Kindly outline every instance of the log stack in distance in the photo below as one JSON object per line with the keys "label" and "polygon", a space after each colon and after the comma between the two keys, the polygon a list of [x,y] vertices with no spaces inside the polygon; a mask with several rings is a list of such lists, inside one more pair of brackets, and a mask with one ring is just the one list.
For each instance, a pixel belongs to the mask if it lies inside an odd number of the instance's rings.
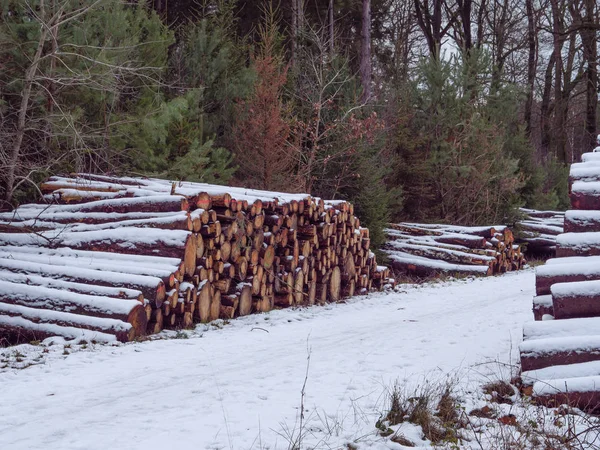
{"label": "log stack in distance", "polygon": [[520,246],[514,243],[514,235],[507,226],[493,226],[471,227],[435,224],[399,223],[390,225],[386,230],[387,241],[383,248],[390,260],[392,268],[399,273],[420,277],[430,277],[442,274],[486,276],[520,269],[527,263]]}
{"label": "log stack in distance", "polygon": [[545,259],[555,256],[556,248],[556,237],[564,232],[565,211],[540,211],[531,209],[519,208],[522,216],[515,224],[516,243],[524,244],[526,253],[530,257],[537,257]]}
{"label": "log stack in distance", "polygon": [[26,342],[56,335],[93,341],[128,341],[169,328],[188,328],[220,318],[228,319],[283,307],[323,304],[393,284],[387,267],[379,266],[370,247],[369,230],[361,226],[351,203],[343,201],[327,201],[304,194],[287,194],[205,184],[154,179],[124,178],[87,174],[75,174],[65,177],[52,177],[40,186],[48,203],[23,205],[12,212],[0,214],[0,337],[11,343]]}

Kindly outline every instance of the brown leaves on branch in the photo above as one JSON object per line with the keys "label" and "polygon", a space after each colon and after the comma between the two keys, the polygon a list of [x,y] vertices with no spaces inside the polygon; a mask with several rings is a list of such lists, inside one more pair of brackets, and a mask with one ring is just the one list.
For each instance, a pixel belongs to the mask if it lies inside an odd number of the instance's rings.
{"label": "brown leaves on branch", "polygon": [[290,127],[286,117],[287,113],[281,99],[281,91],[286,81],[287,67],[281,68],[275,57],[266,53],[255,59],[254,64],[257,74],[257,79],[251,97],[246,101],[238,105],[238,113],[240,118],[233,129],[237,160],[240,167],[239,176],[244,178],[244,184],[257,188],[268,190],[275,190],[282,189],[288,182],[294,162],[294,156],[288,145],[288,139],[290,135]]}

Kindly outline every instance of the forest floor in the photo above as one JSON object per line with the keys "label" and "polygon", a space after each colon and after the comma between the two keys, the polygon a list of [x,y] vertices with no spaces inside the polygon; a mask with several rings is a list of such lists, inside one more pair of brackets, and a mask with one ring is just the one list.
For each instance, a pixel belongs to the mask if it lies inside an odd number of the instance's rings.
{"label": "forest floor", "polygon": [[[102,345],[89,342],[69,343],[54,338],[38,344],[0,349],[0,448],[5,449],[204,449],[379,449],[430,448],[433,444],[452,449],[589,448],[600,445],[596,419],[574,411],[537,408],[511,391],[503,393],[506,403],[494,403],[503,384],[516,375],[523,322],[532,320],[531,306],[534,293],[534,273],[531,269],[495,277],[398,286],[394,292],[377,293],[321,307],[282,310],[199,326],[194,331],[165,332],[157,339],[118,345]],[[388,412],[400,410],[405,423],[395,424]],[[426,405],[426,413],[418,415],[415,404]]]}

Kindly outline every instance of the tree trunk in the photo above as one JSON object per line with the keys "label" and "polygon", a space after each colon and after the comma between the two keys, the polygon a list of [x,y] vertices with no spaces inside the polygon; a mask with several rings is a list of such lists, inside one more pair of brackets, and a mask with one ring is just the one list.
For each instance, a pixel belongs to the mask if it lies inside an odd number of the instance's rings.
{"label": "tree trunk", "polygon": [[4,271],[8,271],[20,274],[40,276],[74,283],[89,284],[108,287],[113,286],[118,286],[128,289],[138,290],[144,294],[144,297],[157,306],[161,305],[165,297],[165,287],[163,281],[156,277],[127,274],[82,268],[76,268],[64,266],[55,266],[47,264],[36,263],[34,264],[27,262],[8,259],[0,259],[0,269]]}
{"label": "tree trunk", "polygon": [[291,64],[292,68],[296,68],[297,61],[298,43],[298,0],[291,0],[291,27],[290,31],[291,45]]}
{"label": "tree trunk", "polygon": [[527,84],[528,88],[527,93],[527,97],[525,107],[525,116],[526,132],[528,136],[531,136],[532,120],[532,112],[534,92],[535,86],[534,87],[536,72],[536,48],[537,50],[536,40],[535,21],[533,5],[533,0],[526,0],[526,4],[528,24],[528,61]]}
{"label": "tree trunk", "polygon": [[[41,58],[48,31],[50,29],[49,24],[44,25],[40,25],[41,29],[36,52],[31,61],[31,65],[27,68],[21,93],[21,103],[19,109],[15,139],[9,159],[7,162],[7,168],[5,186],[4,199],[7,204],[11,204],[15,180],[16,169],[21,153],[21,149],[25,133],[27,113],[29,108],[29,101],[31,94],[33,83]],[[41,1],[41,17],[44,18],[44,5]]]}
{"label": "tree trunk", "polygon": [[329,47],[330,57],[333,58],[334,54],[334,0],[329,0],[328,15],[328,20],[329,38],[328,43]]}
{"label": "tree trunk", "polygon": [[370,31],[371,21],[371,0],[363,0],[362,5],[362,16],[361,39],[360,70],[362,88],[363,90],[360,102],[365,103],[371,99],[372,94],[371,85],[372,72],[371,55],[371,35]]}
{"label": "tree trunk", "polygon": [[571,42],[568,53],[566,66],[570,66],[575,49],[574,34],[567,36],[564,29],[564,17],[559,0],[551,0],[553,41],[553,55],[555,59],[554,84],[554,99],[553,142],[552,150],[559,161],[565,163],[569,162],[567,152],[567,134],[566,125],[569,106],[569,94],[570,88],[566,87],[571,81],[571,69],[565,66],[563,59],[563,49],[565,40],[569,38]]}
{"label": "tree trunk", "polygon": [[597,143],[597,117],[598,95],[598,53],[597,32],[593,27],[595,21],[597,1],[593,0],[585,0],[585,5],[586,15],[584,18],[584,25],[587,27],[582,30],[581,35],[583,46],[584,63],[587,64],[586,73],[586,106],[585,137],[583,151],[588,151],[595,147]]}
{"label": "tree trunk", "polygon": [[555,54],[552,53],[545,71],[544,82],[544,86],[542,98],[540,115],[541,125],[541,144],[542,154],[545,158],[549,154],[552,143],[551,120],[551,104],[552,82],[552,75],[555,64]]}
{"label": "tree trunk", "polygon": [[291,0],[291,31],[290,29],[292,54],[291,59],[291,65],[293,68],[297,68],[298,62],[298,56],[302,31],[304,26],[304,0]]}

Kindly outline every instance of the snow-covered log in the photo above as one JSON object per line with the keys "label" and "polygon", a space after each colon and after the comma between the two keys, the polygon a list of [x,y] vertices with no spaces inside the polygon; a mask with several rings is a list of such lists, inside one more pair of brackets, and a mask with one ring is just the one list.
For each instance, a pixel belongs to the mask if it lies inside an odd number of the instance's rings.
{"label": "snow-covered log", "polygon": [[554,318],[561,319],[600,316],[600,280],[592,280],[567,283],[559,283],[551,285],[552,300],[553,298]]}
{"label": "snow-covered log", "polygon": [[84,329],[80,327],[68,326],[62,326],[55,323],[35,322],[24,317],[3,315],[0,314],[0,335],[9,342],[14,344],[27,343],[34,341],[40,341],[48,337],[61,336],[68,339],[82,339],[90,342],[112,342],[117,340],[117,335]]}
{"label": "snow-covered log", "polygon": [[55,231],[32,234],[17,235],[0,233],[0,245],[42,246],[51,248],[64,247],[81,250],[121,253],[139,255],[153,255],[183,259],[186,273],[191,276],[194,272],[196,257],[197,242],[195,234],[186,231],[178,230],[142,229],[133,227],[124,227],[126,228],[79,232],[67,232]]}
{"label": "snow-covered log", "polygon": [[[147,318],[144,306],[136,300],[132,300],[76,293],[43,286],[34,286],[4,281],[0,281],[0,304],[13,305],[39,309],[37,320],[43,320],[43,311],[49,310],[50,312],[47,316],[56,318],[51,312],[66,312],[76,315],[91,316],[101,318],[107,318],[129,323],[134,330],[133,334],[127,333],[131,337],[144,335],[146,330]],[[65,320],[58,324],[71,326],[75,323],[75,319],[71,318],[69,323]],[[26,318],[31,321],[34,315],[30,313]],[[4,310],[0,309],[0,313],[9,314]],[[106,332],[109,327],[98,331]],[[18,309],[13,307],[12,311]]]}
{"label": "snow-covered log", "polygon": [[600,328],[600,317],[593,317],[591,318],[575,318],[567,320],[557,320],[537,321],[527,322],[523,327],[523,340],[541,339],[578,336],[595,336]]}
{"label": "snow-covered log", "polygon": [[586,256],[600,256],[600,232],[583,232],[581,233],[566,233],[562,234],[557,237],[557,242],[556,257]]}
{"label": "snow-covered log", "polygon": [[[91,315],[85,315],[57,310],[56,308],[50,309],[41,309],[18,305],[0,302],[0,316],[3,316],[6,325],[15,319],[22,318],[36,324],[57,325],[62,328],[76,328],[98,332],[105,334],[114,335],[116,339],[122,342],[127,342],[133,340],[137,336],[142,336],[145,332],[145,313],[141,315],[143,322],[137,326],[143,327],[138,330],[131,323],[121,320],[112,318],[98,317]],[[54,330],[54,334],[61,335],[61,329]],[[73,337],[70,332],[64,337]],[[139,331],[142,334],[135,334]],[[0,320],[0,330],[2,326]]]}
{"label": "snow-covered log", "polygon": [[385,248],[398,251],[416,256],[445,261],[459,264],[474,265],[484,265],[489,266],[496,262],[496,258],[492,256],[474,254],[453,250],[420,244],[409,244],[398,241],[391,241],[386,244]]}
{"label": "snow-covered log", "polygon": [[587,153],[583,153],[581,157],[581,161],[585,163],[591,162],[592,163],[600,163],[600,152],[585,152]]}
{"label": "snow-covered log", "polygon": [[522,342],[519,347],[521,358],[521,367],[523,371],[528,371],[540,369],[551,366],[581,363],[600,360],[600,335],[595,335],[591,336],[575,336],[567,337],[563,336],[529,340]]}
{"label": "snow-covered log", "polygon": [[572,208],[580,210],[596,210],[600,209],[600,182],[590,181],[591,182],[581,181],[577,181],[572,184],[570,196]]}
{"label": "snow-covered log", "polygon": [[564,231],[568,233],[573,232],[591,232],[600,230],[600,211],[574,210],[570,210],[565,213],[564,227]]}
{"label": "snow-covered log", "polygon": [[548,255],[554,256],[556,248],[556,237],[563,232],[564,226],[564,212],[556,211],[543,211],[521,208],[520,211],[525,217],[515,222],[516,234],[516,242],[526,245],[526,253],[534,256],[538,255],[543,257]]}
{"label": "snow-covered log", "polygon": [[62,205],[32,204],[22,206],[18,209],[32,209],[41,213],[45,211],[62,212],[86,212],[121,213],[144,212],[170,212],[185,211],[189,209],[189,205],[186,197],[179,195],[170,195],[168,192],[160,195],[126,198],[122,198],[94,201],[72,205],[60,204]]}
{"label": "snow-covered log", "polygon": [[532,391],[532,395],[535,399],[536,403],[554,408],[566,404],[580,409],[590,413],[596,413],[600,411],[600,373],[593,376],[584,376],[568,378],[560,378],[546,379],[534,383]]}
{"label": "snow-covered log", "polygon": [[477,266],[453,264],[442,261],[416,257],[414,255],[398,253],[389,253],[388,256],[390,258],[392,268],[401,273],[422,277],[434,276],[443,273],[454,275],[492,275],[492,269],[488,266]]}
{"label": "snow-covered log", "polygon": [[550,294],[552,285],[559,283],[566,283],[593,280],[600,280],[600,258],[596,257],[588,257],[588,261],[582,261],[578,258],[558,258],[551,260],[545,265],[536,268],[536,295],[545,295]]}
{"label": "snow-covered log", "polygon": [[3,247],[0,247],[0,258],[9,259],[26,262],[48,264],[54,266],[59,266],[80,267],[93,270],[119,272],[119,273],[139,275],[146,275],[160,278],[168,286],[172,287],[179,278],[179,276],[183,277],[183,273],[179,274],[177,266],[170,266],[152,265],[144,266],[140,263],[129,263],[125,262],[120,264],[118,260],[76,258],[59,255],[24,253],[12,250],[8,252],[3,251]]}
{"label": "snow-covered log", "polygon": [[399,272],[423,277],[436,275],[442,273],[452,273],[458,275],[489,275],[519,269],[525,262],[519,246],[513,244],[514,237],[511,231],[505,226],[481,227],[466,227],[436,224],[399,223],[401,224],[390,224],[386,232],[388,240],[383,249],[392,261],[392,266]]}
{"label": "snow-covered log", "polygon": [[159,307],[165,297],[166,293],[164,283],[160,278],[148,276],[127,274],[89,269],[77,267],[61,266],[56,266],[38,263],[33,264],[28,262],[0,258],[0,269],[11,272],[27,275],[36,275],[54,279],[67,281],[84,284],[112,287],[121,287],[129,289],[138,290],[143,293],[144,297]]}
{"label": "snow-covered log", "polygon": [[552,298],[553,297],[549,294],[545,295],[536,295],[533,299],[533,310],[534,320],[539,321],[544,320],[544,318],[549,316],[554,317],[554,312]]}
{"label": "snow-covered log", "polygon": [[480,227],[470,227],[440,224],[427,224],[405,223],[393,224],[389,227],[400,230],[405,230],[412,234],[414,232],[410,230],[415,230],[414,234],[422,233],[423,234],[433,234],[440,235],[449,233],[470,235],[482,237],[487,239],[494,237],[497,233],[502,232],[507,228],[504,226]]}
{"label": "snow-covered log", "polygon": [[145,301],[143,293],[139,290],[124,288],[125,287],[104,286],[72,282],[31,274],[22,274],[0,269],[0,280],[16,283],[60,289],[67,291],[97,296],[103,296],[126,299],[136,300],[143,304]]}

